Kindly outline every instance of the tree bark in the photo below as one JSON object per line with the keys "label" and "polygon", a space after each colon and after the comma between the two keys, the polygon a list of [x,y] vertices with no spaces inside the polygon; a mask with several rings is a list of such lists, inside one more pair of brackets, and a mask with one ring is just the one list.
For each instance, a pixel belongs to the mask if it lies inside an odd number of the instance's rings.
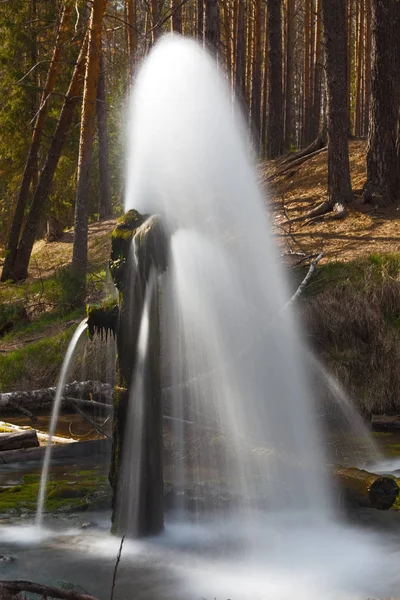
{"label": "tree bark", "polygon": [[322,24],[322,13],[321,0],[317,0],[317,14],[315,50],[314,81],[314,86],[313,107],[311,123],[311,139],[315,139],[320,131],[321,113],[322,86],[323,66]]}
{"label": "tree bark", "polygon": [[253,64],[252,93],[251,115],[253,134],[257,155],[260,155],[261,116],[261,89],[262,79],[261,70],[262,52],[261,23],[262,19],[261,0],[256,0],[254,8],[254,41]]}
{"label": "tree bark", "polygon": [[28,217],[22,235],[15,261],[14,274],[17,281],[27,278],[29,262],[43,213],[50,191],[55,173],[72,119],[75,108],[81,98],[81,91],[83,87],[83,79],[87,49],[87,36],[85,36],[66,96],[48,152],[32,202]]}
{"label": "tree bark", "polygon": [[90,183],[90,173],[92,160],[95,125],[97,90],[100,64],[102,25],[107,0],[97,0],[92,6],[89,30],[88,52],[85,77],[80,136],[76,200],[75,209],[74,234],[72,268],[77,282],[77,305],[83,302],[86,294],[86,278],[88,243],[88,199]]}
{"label": "tree bark", "polygon": [[290,150],[293,142],[293,95],[294,73],[294,58],[295,22],[295,0],[288,0],[287,5],[287,16],[286,39],[286,72],[285,95],[285,124],[284,128],[285,132],[285,150]]}
{"label": "tree bark", "polygon": [[177,33],[182,34],[182,0],[171,0],[171,11],[172,15],[171,24],[171,31]]}
{"label": "tree bark", "polygon": [[399,17],[400,7],[398,0],[372,0],[372,71],[371,86],[372,92],[367,157],[367,179],[364,189],[364,201],[379,205],[388,205],[399,198],[398,183],[399,167],[396,146],[399,106],[399,55],[398,41],[400,21]]}
{"label": "tree bark", "polygon": [[101,220],[112,215],[111,193],[110,188],[109,159],[108,134],[107,127],[107,107],[105,87],[105,63],[103,53],[100,54],[100,69],[98,83],[97,110],[97,123],[98,133],[99,155],[99,168],[100,190],[100,201],[99,214]]}
{"label": "tree bark", "polygon": [[19,449],[37,447],[39,446],[39,441],[35,430],[28,430],[12,433],[0,433],[0,452]]}
{"label": "tree bark", "polygon": [[136,57],[136,46],[137,42],[136,27],[136,0],[127,0],[127,9],[128,31],[128,50],[129,58],[130,78],[131,81],[133,77],[135,69]]}
{"label": "tree bark", "polygon": [[267,0],[268,20],[268,46],[269,54],[268,86],[269,90],[268,103],[267,142],[267,158],[274,159],[280,156],[283,151],[283,97],[282,74],[282,12],[281,0]]}
{"label": "tree bark", "polygon": [[219,32],[219,11],[218,0],[205,0],[205,31],[204,40],[206,45],[211,52],[217,57],[218,52]]}
{"label": "tree bark", "polygon": [[347,55],[346,32],[346,0],[322,0],[322,13],[323,19],[328,99],[327,122],[328,146],[328,206],[330,210],[343,211],[346,204],[350,202],[352,197],[350,174],[348,143],[348,130],[349,116],[347,102]]}
{"label": "tree bark", "polygon": [[236,93],[238,93],[242,102],[246,102],[246,47],[245,24],[245,0],[237,0],[239,4],[238,9],[238,26],[237,30],[236,53],[235,61],[236,65],[235,79]]}
{"label": "tree bark", "polygon": [[29,192],[30,185],[37,168],[37,157],[40,144],[42,138],[49,105],[49,100],[55,84],[62,51],[68,30],[68,25],[72,10],[72,2],[67,0],[65,4],[60,23],[57,37],[42,96],[40,100],[40,104],[33,131],[31,144],[25,166],[21,184],[17,199],[12,223],[7,242],[5,258],[1,278],[2,282],[9,280],[15,280],[14,273],[14,264],[17,253],[19,239]]}

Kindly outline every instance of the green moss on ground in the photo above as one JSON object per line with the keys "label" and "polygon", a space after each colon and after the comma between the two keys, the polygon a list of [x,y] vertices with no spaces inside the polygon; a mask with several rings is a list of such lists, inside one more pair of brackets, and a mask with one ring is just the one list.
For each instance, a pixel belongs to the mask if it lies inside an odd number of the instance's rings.
{"label": "green moss on ground", "polygon": [[[77,471],[68,474],[68,479],[51,479],[48,484],[45,506],[45,511],[50,513],[82,511],[92,509],[109,508],[111,500],[111,492],[107,477],[95,471]],[[8,513],[17,514],[36,511],[40,479],[40,474],[28,474],[23,477],[23,483],[9,488],[0,488],[0,514]]]}

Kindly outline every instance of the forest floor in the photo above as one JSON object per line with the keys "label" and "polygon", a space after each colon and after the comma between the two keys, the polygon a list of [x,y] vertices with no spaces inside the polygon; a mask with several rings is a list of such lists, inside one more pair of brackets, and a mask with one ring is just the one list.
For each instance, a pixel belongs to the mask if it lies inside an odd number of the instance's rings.
{"label": "forest floor", "polygon": [[399,226],[400,210],[397,206],[376,210],[370,205],[361,205],[362,190],[366,177],[366,140],[351,140],[350,145],[350,158],[351,176],[354,200],[348,211],[347,218],[339,220],[317,221],[311,224],[305,219],[306,214],[326,198],[327,182],[327,152],[323,151],[297,167],[289,168],[281,174],[281,161],[275,161],[265,164],[261,170],[261,180],[268,185],[268,192],[273,211],[276,234],[284,251],[301,252],[308,254],[323,252],[326,260],[350,261],[367,255],[400,252],[400,230]]}
{"label": "forest floor", "polygon": [[[359,286],[361,272],[364,279],[362,295],[367,298],[372,274],[375,282],[387,282],[395,273],[396,286],[399,279],[397,268],[400,263],[400,230],[398,226],[400,211],[395,206],[379,212],[368,206],[361,205],[361,193],[365,177],[366,141],[352,140],[350,144],[350,158],[354,201],[349,208],[347,218],[340,220],[318,221],[311,224],[304,219],[306,213],[326,198],[327,178],[327,154],[324,150],[297,167],[292,167],[283,172],[281,160],[260,165],[260,180],[267,185],[267,197],[272,213],[274,234],[289,265],[302,264],[301,252],[309,257],[323,251],[324,257],[317,276],[309,287],[309,296],[345,281]],[[42,240],[35,243],[27,281],[17,285],[0,283],[0,325],[4,308],[23,306],[26,316],[0,339],[0,393],[17,389],[31,389],[53,385],[56,380],[66,347],[77,324],[85,316],[85,311],[72,308],[71,296],[75,292],[70,286],[67,268],[72,259],[73,230],[65,231],[60,241],[49,243]],[[87,278],[88,302],[94,302],[107,293],[106,267],[110,250],[110,234],[115,225],[115,219],[92,223],[89,228],[89,270]],[[304,269],[292,270],[294,287],[304,275]],[[397,299],[390,314],[391,323],[400,323],[400,316],[391,313],[397,309]],[[332,303],[333,290],[326,299],[320,294],[321,302]],[[381,262],[381,256],[392,255]]]}

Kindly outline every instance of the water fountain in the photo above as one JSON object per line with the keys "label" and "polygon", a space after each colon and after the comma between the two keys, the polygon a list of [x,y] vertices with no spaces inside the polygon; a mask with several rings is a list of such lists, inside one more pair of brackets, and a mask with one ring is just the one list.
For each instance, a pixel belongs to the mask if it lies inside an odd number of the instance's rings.
{"label": "water fountain", "polygon": [[[129,145],[126,194],[127,218],[119,223],[113,239],[112,270],[120,295],[118,342],[119,384],[114,427],[114,455],[111,478],[114,489],[114,532],[132,534],[162,531],[159,488],[162,483],[160,420],[162,399],[171,427],[174,450],[163,466],[175,492],[170,503],[176,514],[167,521],[165,531],[155,539],[128,541],[124,547],[121,596],[127,597],[132,589],[131,571],[135,571],[135,587],[143,598],[252,598],[357,599],[396,592],[398,549],[378,537],[340,523],[334,508],[312,388],[304,363],[306,354],[298,325],[291,310],[281,311],[290,294],[266,218],[266,211],[246,142],[246,127],[232,108],[230,92],[209,56],[194,42],[170,37],[158,43],[143,66],[135,84],[128,135]],[[91,592],[104,595],[104,573],[112,573],[118,543],[102,530],[61,542],[59,553],[67,547],[71,572],[79,584],[90,573]],[[28,568],[51,561],[56,541],[39,553],[29,552]],[[142,518],[151,524],[146,531],[137,530]],[[145,513],[146,501],[157,510]],[[160,372],[164,390],[161,397]]]}

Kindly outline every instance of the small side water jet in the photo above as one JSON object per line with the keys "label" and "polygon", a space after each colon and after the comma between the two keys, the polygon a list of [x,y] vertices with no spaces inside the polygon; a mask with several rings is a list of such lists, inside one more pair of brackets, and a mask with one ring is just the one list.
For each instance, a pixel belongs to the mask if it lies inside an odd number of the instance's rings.
{"label": "small side water jet", "polygon": [[41,528],[43,524],[43,516],[46,493],[51,460],[52,444],[52,437],[54,436],[60,411],[63,393],[69,369],[79,340],[86,330],[87,326],[86,317],[76,329],[71,340],[64,358],[57,386],[56,394],[53,405],[51,419],[49,429],[49,437],[45,453],[41,475],[39,488],[37,509],[36,516],[36,527]]}

